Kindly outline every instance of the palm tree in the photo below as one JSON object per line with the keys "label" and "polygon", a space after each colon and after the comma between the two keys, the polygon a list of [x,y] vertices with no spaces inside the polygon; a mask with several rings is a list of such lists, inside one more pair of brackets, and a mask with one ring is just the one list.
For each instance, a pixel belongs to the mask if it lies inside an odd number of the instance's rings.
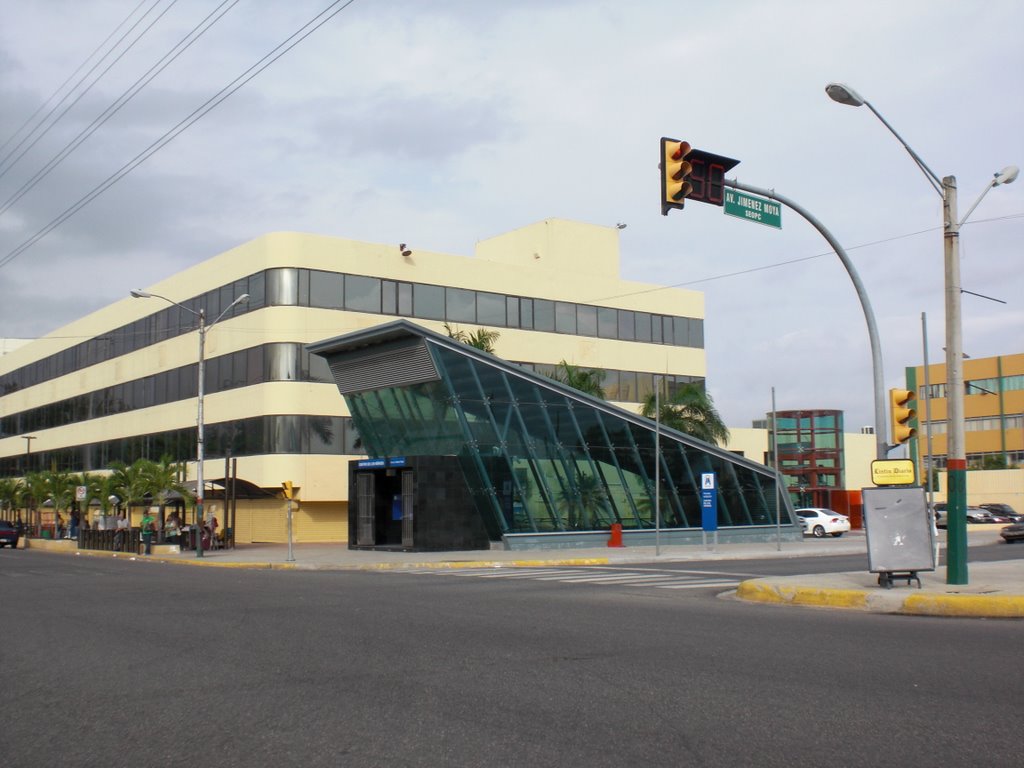
{"label": "palm tree", "polygon": [[54,512],[54,539],[59,536],[57,525],[60,513],[68,510],[74,500],[75,494],[75,477],[67,472],[53,470],[41,473],[43,486],[46,495],[52,503]]}
{"label": "palm tree", "polygon": [[445,322],[444,328],[449,337],[475,348],[489,353],[494,355],[496,342],[500,336],[499,332],[492,330],[483,328],[470,332],[460,329],[456,329]]}
{"label": "palm tree", "polygon": [[[24,491],[25,487],[22,481],[17,478],[2,478],[0,481],[0,516],[14,520],[15,516],[15,512],[19,509],[24,498]],[[9,511],[10,515],[6,515]]]}
{"label": "palm tree", "polygon": [[78,486],[86,487],[85,498],[81,501],[80,510],[83,520],[87,519],[90,505],[94,500],[98,502],[103,516],[109,515],[112,505],[109,497],[116,496],[117,488],[117,478],[112,474],[92,474],[84,472],[74,480]]}
{"label": "palm tree", "polygon": [[[714,406],[712,398],[698,384],[689,383],[678,388],[666,399],[660,401],[660,421],[663,425],[692,436],[713,445],[720,445],[728,442],[729,432]],[[645,398],[641,414],[647,418],[655,419],[656,397],[653,393]]]}
{"label": "palm tree", "polygon": [[177,494],[190,502],[193,496],[191,492],[179,479],[181,473],[179,464],[173,461],[170,457],[165,455],[157,462],[151,462],[148,471],[148,477],[150,486],[149,493],[158,504],[160,508],[160,516],[163,520],[163,514],[167,499],[171,494]]}
{"label": "palm tree", "polygon": [[30,472],[25,477],[25,494],[24,499],[27,509],[27,514],[29,525],[34,527],[36,535],[40,535],[42,526],[39,504],[47,499],[47,479],[43,472]]}
{"label": "palm tree", "polygon": [[139,458],[129,466],[121,462],[112,462],[111,467],[113,472],[115,492],[121,499],[128,511],[130,521],[130,506],[142,504],[148,494],[152,494],[152,466],[154,462],[143,458]]}
{"label": "palm tree", "polygon": [[604,509],[607,501],[607,495],[601,482],[593,475],[584,474],[577,469],[574,484],[565,487],[559,494],[559,507],[566,512],[567,520],[567,527],[571,529],[590,529],[595,527],[599,512]]}
{"label": "palm tree", "polygon": [[589,395],[605,400],[605,394],[602,383],[607,373],[602,369],[586,368],[569,364],[564,358],[556,367],[550,377],[555,380]]}

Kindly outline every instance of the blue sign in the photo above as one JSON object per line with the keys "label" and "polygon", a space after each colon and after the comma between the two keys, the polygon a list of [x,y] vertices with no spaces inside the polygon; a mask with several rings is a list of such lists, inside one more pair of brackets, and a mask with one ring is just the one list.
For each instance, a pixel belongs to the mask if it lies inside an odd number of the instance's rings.
{"label": "blue sign", "polygon": [[714,473],[703,473],[701,476],[702,480],[701,497],[701,507],[702,529],[706,532],[717,532],[717,497],[716,478]]}
{"label": "blue sign", "polygon": [[357,462],[357,468],[374,468],[397,467],[402,467],[406,466],[406,457],[394,457],[390,458],[376,458],[361,460]]}

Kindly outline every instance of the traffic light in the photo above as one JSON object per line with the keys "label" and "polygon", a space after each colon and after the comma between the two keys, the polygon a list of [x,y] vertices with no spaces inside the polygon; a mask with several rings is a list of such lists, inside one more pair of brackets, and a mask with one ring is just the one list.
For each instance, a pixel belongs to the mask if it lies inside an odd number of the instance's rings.
{"label": "traffic light", "polygon": [[693,165],[686,159],[692,151],[692,147],[688,142],[661,137],[661,174],[662,214],[666,216],[669,208],[683,209],[686,198],[692,190],[692,185],[688,179],[693,170]]}
{"label": "traffic light", "polygon": [[913,390],[897,389],[890,389],[891,424],[891,439],[893,445],[901,445],[916,436],[916,429],[909,425],[916,416],[916,411],[912,406],[916,401],[916,394]]}
{"label": "traffic light", "polygon": [[293,485],[292,481],[282,481],[283,494],[286,499],[293,499],[294,493]]}
{"label": "traffic light", "polygon": [[721,206],[724,200],[725,174],[738,164],[738,160],[695,148],[685,141],[662,137],[660,165],[661,173],[661,212],[665,216],[670,208],[683,209],[686,199]]}

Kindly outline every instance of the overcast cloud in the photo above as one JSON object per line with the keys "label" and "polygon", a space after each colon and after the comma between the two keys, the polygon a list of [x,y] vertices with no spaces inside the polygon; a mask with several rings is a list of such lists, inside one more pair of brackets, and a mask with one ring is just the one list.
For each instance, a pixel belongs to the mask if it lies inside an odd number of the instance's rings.
{"label": "overcast cloud", "polygon": [[[773,386],[779,408],[842,408],[850,431],[873,421],[871,364],[864,316],[849,278],[819,233],[786,208],[781,232],[723,215],[721,208],[693,203],[662,218],[658,201],[657,140],[665,134],[742,161],[729,176],[789,196],[821,220],[850,253],[871,298],[881,335],[887,387],[902,383],[904,368],[922,362],[921,312],[928,313],[930,361],[941,362],[944,330],[941,200],[906,153],[869,110],[834,104],[823,91],[829,81],[847,82],[874,105],[939,176],[957,176],[961,216],[1003,166],[1024,164],[1024,100],[1021,96],[1023,3],[986,1],[709,3],[678,0],[488,2],[464,0],[358,0],[87,207],[0,270],[0,337],[34,337],[265,232],[296,230],[471,256],[477,241],[551,216],[628,227],[621,232],[622,277],[704,291],[709,389],[730,426],[744,427],[770,409]],[[0,0],[0,144],[7,140],[134,8],[167,13],[16,165],[0,161],[0,206],[219,3],[214,0]],[[0,217],[0,261],[330,4],[328,0],[243,0],[40,183]],[[964,351],[974,357],[1024,352],[1024,181],[992,189],[962,232],[963,288],[1008,302],[963,296]],[[21,138],[0,149],[5,158]]]}

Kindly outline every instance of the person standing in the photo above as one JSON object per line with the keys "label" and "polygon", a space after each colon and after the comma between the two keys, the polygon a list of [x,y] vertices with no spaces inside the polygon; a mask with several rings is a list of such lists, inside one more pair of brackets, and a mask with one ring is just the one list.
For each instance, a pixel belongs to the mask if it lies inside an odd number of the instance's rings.
{"label": "person standing", "polygon": [[153,536],[156,530],[156,520],[151,511],[148,507],[141,521],[141,535],[145,555],[151,555],[152,551],[152,544]]}
{"label": "person standing", "polygon": [[129,531],[129,523],[123,512],[118,514],[116,522],[116,528],[114,538],[114,551],[122,551],[126,549],[127,540]]}
{"label": "person standing", "polygon": [[165,524],[165,539],[168,543],[175,544],[180,544],[181,519],[176,508],[168,517]]}

